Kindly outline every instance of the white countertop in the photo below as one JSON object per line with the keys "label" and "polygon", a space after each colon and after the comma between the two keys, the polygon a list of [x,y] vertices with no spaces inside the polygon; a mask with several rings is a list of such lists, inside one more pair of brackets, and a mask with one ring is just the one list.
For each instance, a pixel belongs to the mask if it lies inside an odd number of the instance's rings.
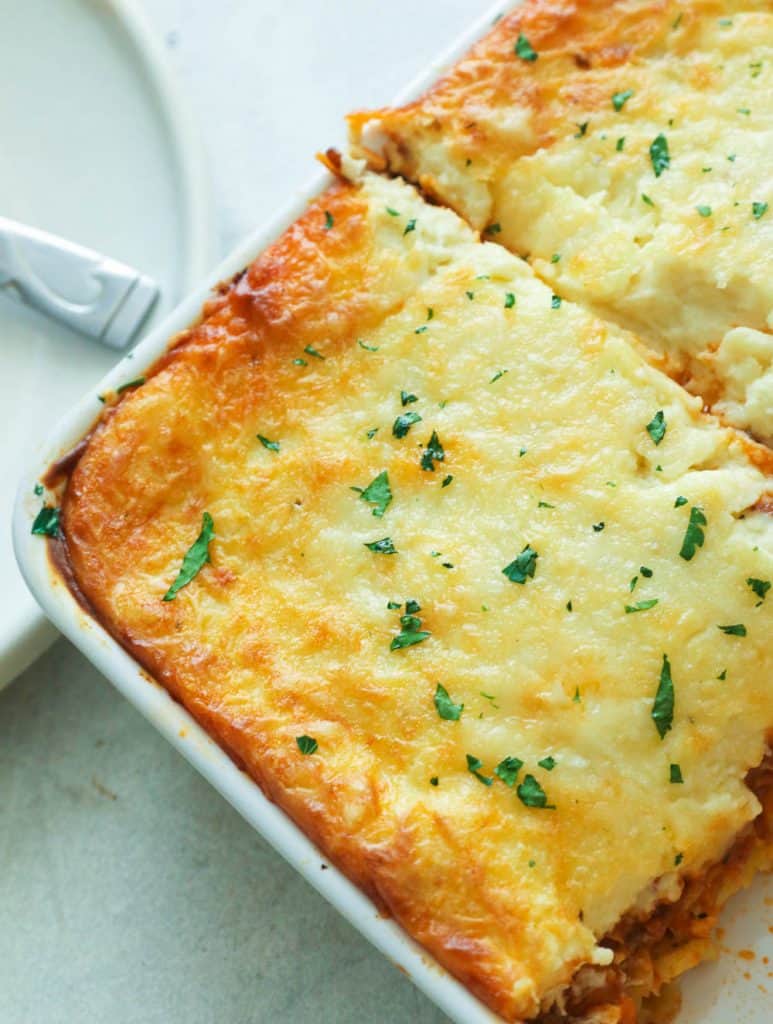
{"label": "white countertop", "polygon": [[[276,855],[71,646],[61,640],[0,697],[0,1021],[4,1024],[192,1024],[314,1021],[323,1024],[441,1024],[445,1018]],[[147,12],[187,90],[205,142],[215,196],[221,256],[316,172],[312,154],[343,138],[342,117],[349,109],[384,104],[489,4],[453,0],[372,2],[289,0],[270,5],[260,0],[143,0]]]}

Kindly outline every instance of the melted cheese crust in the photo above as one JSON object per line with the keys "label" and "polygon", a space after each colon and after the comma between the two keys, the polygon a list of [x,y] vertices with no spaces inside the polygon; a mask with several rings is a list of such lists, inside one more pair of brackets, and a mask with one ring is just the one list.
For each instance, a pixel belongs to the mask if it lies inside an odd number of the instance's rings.
{"label": "melted cheese crust", "polygon": [[[640,333],[657,352],[666,371],[692,387],[731,422],[773,442],[773,174],[773,10],[767,0],[692,0],[682,3],[660,0],[529,1],[506,18],[421,99],[405,108],[356,115],[351,119],[355,148],[380,148],[390,166],[457,210],[478,230],[498,224],[497,240],[529,258],[536,271],[555,290]],[[748,395],[721,354],[723,348],[739,356],[755,373],[757,394]],[[671,165],[656,177],[649,146],[660,134],[667,139]],[[522,33],[538,54],[536,61],[519,59],[513,47]],[[766,346],[765,366],[758,365],[759,345]]]}
{"label": "melted cheese crust", "polygon": [[[496,244],[483,244],[454,213],[427,205],[405,184],[366,174],[359,185],[338,184],[210,305],[201,324],[184,335],[143,385],[108,407],[66,487],[62,523],[74,578],[99,617],[331,857],[439,960],[508,1021],[530,1017],[584,965],[612,958],[598,940],[653,889],[672,893],[722,854],[760,807],[743,778],[763,757],[773,718],[771,628],[773,596],[760,603],[745,580],[773,578],[771,517],[755,510],[768,483],[748,444],[701,413],[699,403],[645,362],[628,335],[567,301],[558,307],[527,265]],[[206,512],[215,522],[209,562],[172,602],[162,600]],[[555,809],[526,806],[493,770],[507,756],[520,758]],[[665,653],[676,686],[673,727],[661,741],[651,713]],[[402,613],[386,605],[416,599],[428,640],[402,650],[389,650]],[[692,505],[706,513],[705,544],[689,562],[678,557]],[[381,519],[357,491],[385,470],[394,496]],[[502,573],[528,543],[538,554],[534,576],[518,585]],[[439,682],[464,709],[458,721],[440,719],[433,698]],[[419,464],[433,430],[446,452],[431,472]],[[644,427],[662,409],[668,430],[657,447]],[[401,439],[391,425],[406,410],[422,416]],[[378,554],[364,545],[388,535],[398,553]],[[316,738],[318,752],[303,757],[295,738]],[[656,597],[657,606],[627,615],[624,606]],[[488,786],[468,770],[467,754],[479,759]],[[724,634],[719,625],[744,623],[745,637]],[[684,784],[669,783],[671,763],[681,765]],[[262,447],[257,434],[279,443],[279,452]],[[401,390],[419,398],[404,408]]]}

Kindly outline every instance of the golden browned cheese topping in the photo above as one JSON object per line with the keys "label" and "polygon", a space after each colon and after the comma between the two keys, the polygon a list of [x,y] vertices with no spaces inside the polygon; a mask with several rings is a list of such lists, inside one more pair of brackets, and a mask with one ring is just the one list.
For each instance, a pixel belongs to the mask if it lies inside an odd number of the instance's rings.
{"label": "golden browned cheese topping", "polygon": [[336,185],[220,296],[142,386],[126,391],[106,412],[68,484],[61,519],[75,579],[101,619],[339,865],[444,964],[509,1021],[532,1016],[551,1002],[581,964],[607,964],[613,954],[598,942],[624,915],[678,895],[685,879],[720,857],[760,807],[743,778],[763,757],[773,714],[770,683],[773,558],[772,518],[759,510],[768,482],[743,441],[700,412],[700,403],[646,363],[629,336],[554,293],[523,262],[496,244],[485,244],[452,212],[425,204],[408,185],[366,174],[357,185]]}
{"label": "golden browned cheese topping", "polygon": [[529,259],[538,275],[555,290],[640,333],[669,373],[686,383],[723,417],[769,443],[773,442],[773,9],[767,0],[690,0],[686,3],[646,0],[593,0],[553,2],[526,0],[418,101],[404,108],[355,115],[351,120],[355,147],[419,184],[430,194],[455,208],[475,227]]}

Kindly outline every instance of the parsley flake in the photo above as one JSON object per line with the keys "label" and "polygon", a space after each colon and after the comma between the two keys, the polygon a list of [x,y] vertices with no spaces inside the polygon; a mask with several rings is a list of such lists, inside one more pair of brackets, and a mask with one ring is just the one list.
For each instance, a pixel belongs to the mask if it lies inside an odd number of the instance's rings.
{"label": "parsley flake", "polygon": [[517,789],[517,794],[522,803],[527,807],[547,809],[555,809],[555,805],[548,804],[548,799],[546,794],[539,783],[534,776],[527,774],[522,782]]}
{"label": "parsley flake", "polygon": [[508,787],[512,788],[516,783],[518,774],[524,763],[522,760],[516,757],[507,756],[495,767],[495,775],[503,781]]}
{"label": "parsley flake", "polygon": [[673,722],[675,698],[674,686],[671,674],[671,669],[668,657],[664,653],[658,689],[656,694],[651,712],[651,716],[656,726],[661,741],[671,729]]}
{"label": "parsley flake", "polygon": [[175,598],[180,589],[188,585],[204,566],[210,562],[209,545],[214,537],[214,526],[212,518],[208,512],[204,512],[202,518],[202,526],[199,535],[184,556],[181,567],[176,578],[171,585],[162,600],[167,603]]}
{"label": "parsley flake", "polygon": [[664,437],[666,432],[667,426],[663,410],[659,410],[645,428],[647,432],[656,446],[660,444]]}
{"label": "parsley flake", "polygon": [[696,206],[696,210],[701,217],[706,218],[710,217],[712,214],[712,209],[710,206],[701,204],[701,205]]}
{"label": "parsley flake", "polygon": [[689,521],[679,554],[683,559],[690,561],[694,556],[697,549],[703,546],[705,539],[705,535],[703,527],[707,526],[707,520],[704,514],[700,508],[694,506],[691,508]]}
{"label": "parsley flake", "polygon": [[328,231],[333,227],[334,223],[334,219],[332,215],[329,211],[325,211],[325,218],[324,229]]}
{"label": "parsley flake", "polygon": [[538,53],[534,50],[526,36],[520,32],[514,47],[514,51],[517,56],[524,61],[533,62],[538,59]]}
{"label": "parsley flake", "polygon": [[603,531],[605,527],[604,521],[600,521],[599,523],[592,525],[593,531],[598,533]]}
{"label": "parsley flake", "polygon": [[760,604],[764,601],[767,594],[771,587],[771,582],[756,578],[747,578],[746,583],[760,600]]}
{"label": "parsley flake", "polygon": [[651,578],[653,575],[653,570],[645,566],[640,566],[640,572],[643,577],[647,578]]}
{"label": "parsley flake", "polygon": [[431,786],[436,787],[439,785],[439,780],[438,776],[432,776],[429,781]]}
{"label": "parsley flake", "polygon": [[688,499],[684,496],[680,495],[675,500],[674,504],[674,508],[678,508],[688,503]]}
{"label": "parsley flake", "polygon": [[743,637],[747,637],[747,630],[745,625],[741,624],[734,624],[730,625],[721,625],[717,627],[724,633],[728,635]]}
{"label": "parsley flake", "polygon": [[407,223],[405,228],[403,232],[403,236],[404,236],[411,232],[415,231],[416,227],[416,218],[411,218]]}
{"label": "parsley flake", "polygon": [[496,234],[501,233],[502,229],[500,223],[496,222],[489,225],[484,229],[484,233],[489,234]]}
{"label": "parsley flake", "polygon": [[496,372],[495,374],[491,379],[490,383],[493,383],[500,379],[503,376],[509,372],[508,369],[503,369]]}
{"label": "parsley flake", "polygon": [[612,94],[612,104],[615,111],[620,112],[626,103],[634,94],[634,90],[630,89],[627,89],[623,91]]}
{"label": "parsley flake", "polygon": [[551,263],[554,264],[558,263],[561,259],[561,254],[559,253],[553,253],[550,260]]}
{"label": "parsley flake", "polygon": [[386,211],[389,215],[393,217],[397,217],[400,216],[400,212],[390,207],[386,207]]}
{"label": "parsley flake", "polygon": [[652,207],[655,207],[654,201],[646,194],[642,193],[641,198],[644,203]]}
{"label": "parsley flake", "polygon": [[60,509],[44,505],[40,510],[36,516],[31,529],[32,535],[45,535],[55,537],[60,536]]}
{"label": "parsley flake", "polygon": [[723,669],[721,673],[716,676],[717,680],[721,681],[725,681],[727,676],[727,670]]}
{"label": "parsley flake", "polygon": [[680,765],[677,763],[671,763],[669,770],[669,782],[672,784],[683,784],[684,780],[682,774]]}
{"label": "parsley flake", "polygon": [[144,376],[140,376],[121,385],[116,388],[116,394],[120,394],[129,389],[133,389],[141,386],[146,382],[146,378]]}
{"label": "parsley flake", "polygon": [[629,592],[633,592],[637,584],[638,580],[638,576],[636,574],[631,580],[629,584]]}
{"label": "parsley flake", "polygon": [[434,697],[434,701],[436,709],[440,718],[449,721],[458,721],[464,708],[464,704],[455,704],[451,699],[446,689],[438,682]]}
{"label": "parsley flake", "polygon": [[393,497],[389,483],[387,470],[383,470],[364,490],[355,486],[351,489],[359,493],[362,500],[374,506],[372,513],[375,517],[382,518]]}
{"label": "parsley flake", "polygon": [[585,122],[577,124],[578,131],[574,134],[573,138],[580,138],[586,135],[589,124],[589,122]]}
{"label": "parsley flake", "polygon": [[482,774],[479,770],[482,766],[481,760],[467,753],[466,758],[468,771],[474,775],[480,782],[487,786],[491,786],[493,782],[493,779]]}
{"label": "parsley flake", "polygon": [[293,365],[302,366],[307,366],[308,362],[302,358],[296,358],[292,360]]}
{"label": "parsley flake", "polygon": [[443,480],[441,486],[443,488],[449,486],[454,479],[452,475],[447,475]]}
{"label": "parsley flake", "polygon": [[561,307],[562,301],[561,297],[555,294],[551,296],[551,309],[557,309]]}
{"label": "parsley flake", "polygon": [[44,488],[42,484],[38,482],[34,485],[33,492],[37,496],[42,496],[44,492]]}
{"label": "parsley flake", "polygon": [[379,351],[380,346],[374,346],[366,344],[362,339],[358,339],[358,345],[363,349],[370,352],[375,352]]}
{"label": "parsley flake", "polygon": [[615,148],[617,152],[622,152],[624,148],[625,142],[625,137],[621,137],[617,139]]}
{"label": "parsley flake", "polygon": [[537,762],[539,766],[543,768],[548,771],[552,771],[556,764],[555,759],[549,755]]}
{"label": "parsley flake", "polygon": [[434,472],[435,468],[434,462],[442,462],[445,458],[445,453],[436,431],[433,430],[432,434],[422,455],[420,463],[422,470]]}
{"label": "parsley flake", "polygon": [[680,852],[675,855],[674,861],[674,865],[679,866],[682,862],[684,857],[683,853]]}
{"label": "parsley flake", "polygon": [[380,540],[364,543],[364,546],[375,553],[386,554],[395,554],[397,551],[390,537],[386,537]]}
{"label": "parsley flake", "polygon": [[649,150],[650,157],[655,176],[658,177],[670,166],[670,156],[668,143],[666,138],[661,132],[653,141],[650,145]]}
{"label": "parsley flake", "polygon": [[516,303],[516,298],[513,292],[507,292],[505,295],[504,308],[509,309],[514,307]]}
{"label": "parsley flake", "polygon": [[310,345],[307,345],[304,349],[305,353],[314,357],[321,360],[327,358]]}
{"label": "parsley flake", "polygon": [[296,738],[296,742],[299,750],[302,755],[307,756],[315,753],[318,749],[318,744],[315,739],[307,735],[302,735]]}
{"label": "parsley flake", "polygon": [[400,633],[393,638],[390,644],[390,651],[393,651],[406,648],[420,643],[427,639],[431,634],[426,631],[407,629],[403,629]]}
{"label": "parsley flake", "polygon": [[752,202],[752,215],[755,220],[759,220],[768,210],[768,202]]}
{"label": "parsley flake", "polygon": [[413,330],[416,335],[422,334],[427,332],[428,328],[425,324]]}
{"label": "parsley flake", "polygon": [[415,394],[409,393],[405,391],[400,392],[401,405],[404,407],[410,404],[417,402],[418,398]]}
{"label": "parsley flake", "polygon": [[395,420],[392,427],[392,433],[397,438],[402,438],[406,436],[412,425],[422,421],[422,417],[417,413],[410,411],[400,415]]}
{"label": "parsley flake", "polygon": [[659,603],[659,599],[648,599],[637,602],[633,605],[625,605],[625,613],[629,614],[650,609]]}
{"label": "parsley flake", "polygon": [[280,442],[270,440],[266,437],[258,433],[257,438],[265,448],[276,453],[280,451]]}
{"label": "parsley flake", "polygon": [[379,427],[374,427],[366,431],[366,436],[371,440],[375,436],[378,431]]}
{"label": "parsley flake", "polygon": [[512,582],[521,584],[525,584],[528,578],[534,578],[538,553],[528,543],[518,556],[501,571]]}

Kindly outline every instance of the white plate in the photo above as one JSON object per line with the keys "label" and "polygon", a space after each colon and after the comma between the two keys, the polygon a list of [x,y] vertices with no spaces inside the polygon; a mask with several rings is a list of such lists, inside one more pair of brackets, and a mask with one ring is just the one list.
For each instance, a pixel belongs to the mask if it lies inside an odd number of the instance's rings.
{"label": "white plate", "polygon": [[[55,232],[142,269],[160,282],[162,293],[151,323],[157,323],[214,264],[208,185],[197,140],[186,109],[166,69],[163,53],[133,7],[122,0],[0,0],[0,214]],[[77,335],[0,295],[0,348],[3,364],[0,386],[3,440],[0,468],[0,688],[35,658],[57,635],[27,591],[16,568],[10,541],[11,506],[18,476],[57,418],[117,360],[117,353]]]}
{"label": "white plate", "polygon": [[[308,200],[325,186],[327,179],[319,176],[269,224],[246,239],[172,315],[146,338],[138,348],[134,363],[120,364],[96,388],[89,392],[55,429],[45,448],[31,464],[18,495],[14,520],[14,546],[26,581],[52,620],[137,709],[183,754],[298,872],[394,963],[457,1024],[502,1024],[499,1019],[435,962],[392,921],[383,918],[367,897],[324,859],[309,840],[226,755],[164,689],[150,682],[138,664],[80,607],[52,569],[42,538],[30,536],[30,526],[39,503],[32,495],[32,487],[49,465],[73,446],[90,427],[98,411],[97,392],[125,381],[126,374],[151,365],[165,350],[169,338],[195,321],[212,285],[233,275],[265,248],[304,209]],[[758,878],[753,887],[733,903],[725,915],[727,952],[717,965],[705,965],[688,975],[684,1008],[676,1024],[766,1024],[770,1019],[769,960],[773,960],[773,936],[770,931],[771,878]],[[444,65],[454,59],[488,28],[496,9],[477,21],[451,50],[419,77],[396,102],[405,102],[424,90]],[[755,952],[754,962],[733,955],[744,949]]]}

